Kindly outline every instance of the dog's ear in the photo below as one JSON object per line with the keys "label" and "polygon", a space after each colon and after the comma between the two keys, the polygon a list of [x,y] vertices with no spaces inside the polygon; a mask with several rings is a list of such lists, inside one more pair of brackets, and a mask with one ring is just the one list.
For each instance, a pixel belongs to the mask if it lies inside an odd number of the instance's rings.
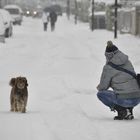
{"label": "dog's ear", "polygon": [[10,83],[9,81],[9,85],[13,87],[14,86],[16,82],[16,78],[11,78]]}
{"label": "dog's ear", "polygon": [[26,78],[24,77],[26,84],[27,87],[28,85],[28,83]]}

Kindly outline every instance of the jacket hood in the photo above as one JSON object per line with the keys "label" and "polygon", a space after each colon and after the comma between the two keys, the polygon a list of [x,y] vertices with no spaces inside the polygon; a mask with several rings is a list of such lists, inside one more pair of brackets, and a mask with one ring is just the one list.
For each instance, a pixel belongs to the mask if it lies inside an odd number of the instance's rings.
{"label": "jacket hood", "polygon": [[119,50],[118,50],[114,52],[105,52],[105,54],[107,62],[111,62],[117,65],[124,65],[128,60],[128,56],[123,53]]}

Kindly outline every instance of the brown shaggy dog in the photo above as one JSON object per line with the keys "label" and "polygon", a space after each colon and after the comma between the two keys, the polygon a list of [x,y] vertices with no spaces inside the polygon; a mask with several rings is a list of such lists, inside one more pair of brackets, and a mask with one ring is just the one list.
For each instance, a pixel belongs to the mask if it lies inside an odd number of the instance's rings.
{"label": "brown shaggy dog", "polygon": [[17,78],[13,78],[11,79],[9,84],[11,85],[9,86],[12,86],[10,97],[11,111],[18,112],[26,113],[24,112],[26,112],[26,108],[28,96],[28,92],[27,85],[28,87],[27,79],[24,77],[15,77]]}

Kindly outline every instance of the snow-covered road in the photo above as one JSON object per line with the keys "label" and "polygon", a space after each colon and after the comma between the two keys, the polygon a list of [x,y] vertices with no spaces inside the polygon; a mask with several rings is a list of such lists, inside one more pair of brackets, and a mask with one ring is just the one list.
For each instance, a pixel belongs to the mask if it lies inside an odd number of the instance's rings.
{"label": "snow-covered road", "polygon": [[[134,110],[135,114],[135,119],[132,121],[115,121],[111,118],[116,114],[112,112],[98,101],[96,95],[96,87],[98,84],[103,65],[105,62],[104,52],[107,40],[112,40],[119,48],[127,53],[134,64],[137,71],[140,71],[140,62],[139,58],[140,54],[140,39],[130,35],[119,35],[119,39],[115,40],[113,38],[113,33],[103,30],[96,30],[93,32],[90,31],[87,24],[79,23],[75,26],[73,20],[68,21],[65,17],[59,17],[55,31],[51,32],[49,27],[48,31],[44,33],[42,23],[40,19],[24,18],[23,26],[14,26],[14,37],[7,39],[5,44],[0,44],[0,72],[1,70],[0,82],[0,140],[78,140],[128,140],[139,139],[140,135],[139,131],[140,129],[140,108],[139,106]],[[29,84],[28,91],[29,89],[29,98],[27,108],[27,113],[23,114],[19,113],[10,113],[9,98],[11,88],[8,84],[11,77],[26,76]]]}

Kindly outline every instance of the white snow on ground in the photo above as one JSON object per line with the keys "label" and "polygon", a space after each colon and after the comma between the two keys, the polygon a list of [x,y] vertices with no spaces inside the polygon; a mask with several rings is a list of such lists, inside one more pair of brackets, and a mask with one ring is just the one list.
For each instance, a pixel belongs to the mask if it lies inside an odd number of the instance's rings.
{"label": "white snow on ground", "polygon": [[[91,32],[87,24],[79,23],[75,26],[73,20],[69,21],[64,17],[59,17],[55,31],[51,33],[50,26],[47,33],[43,31],[42,23],[40,19],[24,18],[23,26],[14,26],[14,34],[12,38],[7,39],[5,44],[0,43],[0,124],[0,140],[135,140],[139,139],[140,135],[139,131],[140,129],[140,106],[137,106],[134,111],[135,119],[131,121],[114,121],[113,118],[117,113],[112,112],[99,101],[96,96],[97,91],[96,87],[99,81],[103,66],[105,62],[104,52],[107,40],[112,40],[119,48],[119,49],[128,54],[135,67],[136,72],[140,72],[140,38],[129,35],[118,35],[118,40],[113,38],[113,33],[105,30],[95,30]],[[26,76],[29,84],[28,91],[29,89],[29,98],[27,108],[27,113],[24,114],[20,113],[11,113],[10,110],[9,99],[11,87],[9,86],[9,82],[12,77],[16,77],[18,76]]]}

